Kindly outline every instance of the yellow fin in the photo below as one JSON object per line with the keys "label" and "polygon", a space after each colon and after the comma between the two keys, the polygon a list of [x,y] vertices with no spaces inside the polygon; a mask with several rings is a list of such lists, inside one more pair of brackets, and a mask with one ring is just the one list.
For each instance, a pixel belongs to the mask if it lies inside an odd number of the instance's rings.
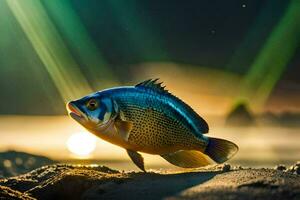
{"label": "yellow fin", "polygon": [[206,157],[204,154],[199,151],[193,150],[182,150],[172,153],[161,155],[163,158],[172,164],[180,167],[187,168],[194,168],[206,166],[210,164],[212,164]]}
{"label": "yellow fin", "polygon": [[128,141],[129,136],[131,131],[133,127],[133,123],[129,121],[124,121],[119,118],[118,117],[115,121],[114,125],[120,136],[122,138],[126,141]]}

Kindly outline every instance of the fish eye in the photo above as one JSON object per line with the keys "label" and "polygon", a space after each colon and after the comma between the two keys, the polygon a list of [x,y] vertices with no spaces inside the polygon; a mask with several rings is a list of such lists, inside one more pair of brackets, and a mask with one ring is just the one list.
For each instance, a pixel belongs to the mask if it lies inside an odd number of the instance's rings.
{"label": "fish eye", "polygon": [[91,111],[93,111],[97,109],[99,105],[97,101],[95,99],[91,99],[87,102],[86,107]]}

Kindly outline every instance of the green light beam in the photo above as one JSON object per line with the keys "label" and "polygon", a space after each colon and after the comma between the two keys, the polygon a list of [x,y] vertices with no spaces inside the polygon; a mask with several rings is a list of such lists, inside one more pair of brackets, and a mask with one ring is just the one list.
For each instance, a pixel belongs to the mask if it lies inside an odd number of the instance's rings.
{"label": "green light beam", "polygon": [[97,89],[102,88],[102,89],[111,84],[116,82],[116,78],[99,50],[93,42],[82,23],[80,18],[78,16],[74,11],[69,1],[58,1],[60,2],[49,0],[43,1],[43,2],[49,13],[52,17],[53,21],[64,37],[71,49],[75,51],[76,56],[81,62],[84,66],[84,68],[90,83]]}
{"label": "green light beam", "polygon": [[22,28],[45,67],[58,90],[64,102],[77,98],[92,91],[88,83],[70,54],[62,39],[46,13],[40,1],[32,0],[23,1],[21,0],[6,0],[7,4]]}
{"label": "green light beam", "polygon": [[252,65],[249,72],[244,78],[240,95],[237,101],[241,101],[245,99],[250,102],[253,107],[259,109],[263,106],[266,101],[271,93],[275,85],[280,78],[285,68],[290,60],[293,56],[296,50],[300,43],[300,0],[291,0],[291,1],[284,15],[267,40],[265,44],[259,53],[256,59]]}
{"label": "green light beam", "polygon": [[253,62],[257,53],[258,48],[262,48],[264,42],[266,38],[269,34],[268,30],[273,28],[280,19],[281,16],[275,16],[274,12],[284,13],[285,8],[286,9],[281,1],[273,0],[268,0],[263,3],[263,5],[253,23],[250,27],[249,30],[243,39],[243,40],[236,49],[230,60],[226,66],[226,70],[233,70],[243,72],[249,67],[249,64]]}
{"label": "green light beam", "polygon": [[[62,104],[61,97],[51,79],[47,71],[45,70],[41,61],[21,27],[5,1],[0,1],[0,75],[0,83],[2,87],[3,98],[10,93],[15,94],[17,91],[22,99],[22,105],[26,104],[32,106],[34,110],[39,107],[43,107],[41,103],[35,103],[35,100],[45,97],[48,103],[47,107],[44,109],[54,113],[61,113],[60,109]],[[17,85],[21,85],[23,88],[16,87],[16,85],[11,88],[7,86],[7,80],[13,81],[13,78],[17,80]],[[23,109],[30,109],[30,107],[26,108]]]}

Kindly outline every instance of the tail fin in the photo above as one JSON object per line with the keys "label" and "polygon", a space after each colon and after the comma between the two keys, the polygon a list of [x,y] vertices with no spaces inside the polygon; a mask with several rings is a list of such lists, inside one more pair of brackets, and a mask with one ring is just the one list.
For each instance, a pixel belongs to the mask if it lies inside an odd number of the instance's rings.
{"label": "tail fin", "polygon": [[217,163],[222,163],[226,161],[236,154],[238,150],[238,146],[235,144],[229,141],[221,139],[209,137],[209,142],[204,153],[206,154]]}

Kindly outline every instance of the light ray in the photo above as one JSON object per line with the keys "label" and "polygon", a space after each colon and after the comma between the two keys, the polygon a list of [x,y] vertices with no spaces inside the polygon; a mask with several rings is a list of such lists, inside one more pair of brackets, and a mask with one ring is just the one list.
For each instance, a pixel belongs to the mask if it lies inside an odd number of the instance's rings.
{"label": "light ray", "polygon": [[250,27],[242,42],[239,44],[226,67],[226,69],[230,70],[234,70],[240,72],[244,72],[254,60],[258,52],[259,48],[262,47],[265,40],[268,36],[270,32],[278,22],[284,13],[285,9],[289,2],[287,2],[285,7],[281,1],[267,0],[262,3],[262,7],[259,12],[258,16],[255,17],[254,22]]}
{"label": "light ray", "polygon": [[88,83],[70,54],[62,39],[53,24],[49,18],[40,1],[30,0],[25,1],[13,0],[6,0],[9,7],[25,33],[45,67],[58,90],[62,98],[65,102],[79,97],[92,91]]}
{"label": "light ray", "polygon": [[270,35],[251,67],[249,72],[244,78],[240,95],[238,98],[238,101],[245,99],[251,103],[252,107],[259,109],[263,106],[265,102],[268,98],[272,91],[275,85],[281,76],[288,63],[293,56],[296,50],[300,43],[300,1],[296,0],[292,0],[289,5],[284,15]]}
{"label": "light ray", "polygon": [[78,16],[74,11],[69,1],[61,1],[58,3],[55,1],[43,1],[45,7],[55,23],[60,32],[64,37],[68,44],[75,53],[77,58],[84,67],[87,77],[89,77],[89,83],[98,89],[101,88],[106,88],[104,87],[112,84],[109,82],[116,82],[116,78],[113,73],[109,67],[109,64],[105,60],[100,51],[96,46],[88,34],[86,28],[82,24],[81,20]]}

